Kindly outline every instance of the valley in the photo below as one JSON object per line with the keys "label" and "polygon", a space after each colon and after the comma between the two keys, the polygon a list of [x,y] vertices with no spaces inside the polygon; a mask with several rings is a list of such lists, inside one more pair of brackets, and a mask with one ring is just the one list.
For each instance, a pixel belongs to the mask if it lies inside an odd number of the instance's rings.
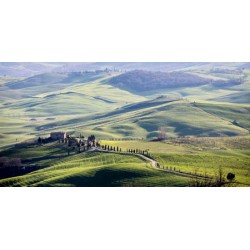
{"label": "valley", "polygon": [[148,149],[162,169],[171,168],[185,173],[209,176],[214,179],[220,169],[223,169],[223,175],[233,172],[236,176],[235,186],[249,186],[250,156],[249,132],[250,126],[250,72],[248,63],[77,63],[42,63],[34,65],[28,63],[19,65],[23,74],[18,74],[17,65],[0,65],[0,141],[1,157],[19,157],[22,161],[23,167],[28,168],[27,159],[33,159],[31,164],[42,167],[24,175],[0,180],[0,185],[8,186],[191,186],[197,184],[190,178],[152,168],[149,163],[133,155],[118,155],[113,152],[83,152],[79,154],[72,149],[72,156],[68,157],[65,146],[56,142],[37,146],[37,137],[48,138],[51,132],[66,131],[69,136],[73,137],[94,135],[103,144],[119,147],[125,152],[130,148],[143,150]]}

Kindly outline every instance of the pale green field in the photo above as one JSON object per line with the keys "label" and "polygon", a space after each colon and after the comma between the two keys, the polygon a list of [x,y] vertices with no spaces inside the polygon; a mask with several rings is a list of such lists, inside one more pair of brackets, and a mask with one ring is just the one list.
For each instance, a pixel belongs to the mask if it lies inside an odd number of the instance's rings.
{"label": "pale green field", "polygon": [[[0,105],[1,118],[0,123],[0,143],[2,147],[10,145],[35,136],[48,136],[52,131],[63,130],[76,135],[80,133],[95,134],[101,138],[117,138],[121,137],[152,138],[157,137],[162,129],[166,130],[167,136],[217,136],[246,135],[250,126],[249,117],[250,104],[235,104],[217,101],[232,101],[250,103],[248,96],[250,74],[247,70],[243,72],[246,76],[243,83],[237,86],[220,89],[210,85],[189,88],[160,90],[135,94],[103,83],[108,79],[118,73],[111,74],[87,74],[79,78],[65,74],[52,73],[19,80],[11,85],[11,88],[7,88],[8,81],[12,81],[12,78],[6,77],[0,89],[1,100]],[[201,69],[199,67],[188,73],[205,75],[210,78],[220,76],[209,73],[210,67]],[[168,97],[161,99],[150,99],[164,94]],[[238,122],[240,126],[231,123],[235,120]],[[46,120],[54,117],[55,121]],[[233,73],[225,76],[232,77]],[[167,102],[174,99],[178,101]],[[196,100],[196,105],[191,104]],[[177,100],[183,97],[186,99]]]}
{"label": "pale green field", "polygon": [[[0,122],[0,126],[1,136],[0,140],[2,146],[14,143],[13,138],[19,141],[36,136],[47,136],[53,131],[63,130],[71,133],[75,135],[84,134],[94,134],[101,139],[114,138],[142,138],[149,139],[158,137],[163,129],[168,137],[185,136],[226,136],[249,135],[250,121],[249,116],[250,110],[250,106],[246,104],[243,105],[203,101],[192,103],[186,100],[169,101],[164,98],[160,98],[156,101],[150,101],[142,102],[115,109],[110,112],[100,113],[89,111],[91,114],[78,115],[73,113],[70,115],[36,117],[29,117],[21,114],[20,108],[18,111],[9,110],[2,106],[2,118]],[[66,102],[61,101],[61,105],[56,105],[55,109],[51,105],[50,110],[62,110],[59,107],[63,106]],[[95,109],[93,102],[91,106],[86,104],[88,110]],[[46,118],[53,118],[56,120],[50,121]],[[31,121],[31,118],[35,118],[35,121]],[[97,110],[100,105],[96,105]],[[102,105],[103,110],[106,105]],[[236,120],[237,124],[232,123]],[[76,105],[73,101],[72,105]],[[34,109],[38,112],[38,108]]]}

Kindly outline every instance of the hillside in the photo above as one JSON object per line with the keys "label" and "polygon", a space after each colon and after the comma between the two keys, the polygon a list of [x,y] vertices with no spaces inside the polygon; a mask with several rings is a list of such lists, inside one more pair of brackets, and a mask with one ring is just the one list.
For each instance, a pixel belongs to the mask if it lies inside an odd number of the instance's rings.
{"label": "hillside", "polygon": [[223,102],[240,103],[250,103],[250,92],[247,92],[243,91],[245,92],[240,92],[234,93],[227,95],[222,96],[217,98],[213,98],[210,100],[220,101],[218,102]]}
{"label": "hillside", "polygon": [[197,75],[180,72],[155,72],[149,71],[135,70],[111,78],[107,82],[112,85],[120,88],[125,89],[136,92],[156,90],[168,88],[168,89],[175,88],[183,88],[190,87],[190,88],[208,84],[212,84],[215,86],[223,87],[227,86],[233,86],[241,83],[235,80],[228,80],[214,79],[205,77],[201,77]]}
{"label": "hillside", "polygon": [[[24,147],[12,149],[4,152],[4,155],[20,157],[23,161],[27,170],[35,167],[33,166],[40,166],[40,170],[36,170],[24,175],[0,180],[0,186],[73,186],[84,187],[127,186],[187,186],[189,182],[189,178],[174,175],[170,173],[166,173],[152,169],[149,163],[133,155],[123,155],[111,153],[110,154],[94,152],[87,152],[79,154],[72,153],[68,158],[67,153],[62,144],[52,143],[43,146],[31,145]],[[47,154],[51,155],[48,158]]]}
{"label": "hillside", "polygon": [[[232,185],[249,186],[249,156],[250,104],[249,96],[250,72],[246,63],[106,63],[102,63],[36,63],[2,63],[0,66],[9,68],[10,75],[0,75],[0,149],[0,171],[6,179],[0,180],[0,186],[188,186],[205,184],[191,178],[207,175],[215,181],[214,175],[222,168],[225,175],[230,172],[236,173],[236,182]],[[38,144],[38,137],[47,138],[51,132],[66,131],[70,136],[93,135],[106,145],[120,147],[124,153],[104,152],[93,148],[86,152],[84,145],[71,145],[57,141],[41,140]],[[156,160],[154,167],[142,157],[125,153],[129,149],[147,151]],[[12,76],[19,75],[19,70],[30,77]],[[154,169],[157,161],[159,169]],[[84,147],[80,153],[78,147]]]}
{"label": "hillside", "polygon": [[0,62],[0,75],[6,75],[18,77],[28,77],[39,74],[53,71],[53,70],[62,65],[62,63],[54,63],[48,62],[50,63],[42,62]]}
{"label": "hillside", "polygon": [[[70,148],[70,155],[67,154],[68,147],[63,143],[55,142],[42,144],[32,143],[21,145],[0,152],[0,169],[1,173],[5,173],[5,177],[0,176],[0,186],[64,186],[91,187],[134,186],[138,187],[142,186],[146,187],[157,186],[195,186],[200,183],[204,184],[204,180],[194,179],[190,179],[190,174],[206,175],[213,179],[217,174],[220,167],[223,167],[223,175],[232,171],[236,174],[236,183],[229,183],[226,185],[249,186],[249,136],[245,137],[213,138],[173,138],[168,140],[151,142],[143,140],[109,141],[101,141],[101,143],[106,145],[118,146],[122,148],[122,152],[118,153],[113,151],[103,152],[88,151],[79,153],[78,149]],[[160,164],[158,169],[153,168],[150,162],[135,155],[125,153],[128,148],[148,149],[153,157]],[[14,158],[21,161],[22,166],[16,167],[12,167],[12,172],[6,170],[4,164],[6,160]],[[171,168],[175,172],[168,172]]]}
{"label": "hillside", "polygon": [[[123,137],[141,137],[150,139],[157,138],[162,132],[169,136],[225,136],[247,134],[249,129],[248,108],[249,99],[248,94],[250,79],[250,70],[242,69],[243,63],[230,63],[226,64],[220,63],[168,63],[169,67],[185,66],[185,72],[153,72],[139,70],[129,71],[125,73],[108,70],[104,71],[64,72],[53,72],[41,74],[26,78],[19,78],[7,76],[1,77],[0,91],[1,133],[0,140],[3,147],[39,135],[45,136],[53,130],[65,130],[75,133],[85,131],[96,134],[102,138]],[[157,67],[167,65],[163,63],[119,63],[120,66],[132,68],[136,65]],[[85,66],[96,65],[101,68],[114,63],[84,63]],[[83,63],[68,63],[64,69],[72,67],[82,67]],[[227,102],[243,104],[235,106]],[[236,81],[237,85],[232,85],[232,81]],[[206,104],[203,100],[207,100]]]}
{"label": "hillside", "polygon": [[44,73],[53,72],[76,72],[88,70],[102,70],[107,68],[112,69],[125,71],[128,70],[138,70],[161,71],[165,72],[172,71],[203,70],[210,70],[215,68],[219,69],[223,68],[232,69],[243,69],[241,68],[249,69],[249,63],[240,62],[230,62],[224,63],[216,62],[0,62],[0,75],[5,75],[23,77],[28,77]]}
{"label": "hillside", "polygon": [[[81,116],[71,119],[64,119],[63,121],[51,122],[44,126],[35,127],[41,133],[47,133],[52,130],[69,130],[77,134],[85,132],[95,134],[101,138],[109,138],[114,137],[129,138],[133,137],[150,139],[157,138],[163,133],[168,137],[185,136],[226,136],[245,135],[249,134],[248,128],[249,106],[239,106],[236,108],[232,105],[221,104],[216,106],[217,112],[213,114],[208,111],[213,107],[214,103],[191,103],[185,100],[177,100],[161,97],[151,101],[146,101],[122,107],[111,112],[100,114]],[[233,124],[234,119],[240,122],[238,124]],[[243,123],[245,128],[238,125]]]}

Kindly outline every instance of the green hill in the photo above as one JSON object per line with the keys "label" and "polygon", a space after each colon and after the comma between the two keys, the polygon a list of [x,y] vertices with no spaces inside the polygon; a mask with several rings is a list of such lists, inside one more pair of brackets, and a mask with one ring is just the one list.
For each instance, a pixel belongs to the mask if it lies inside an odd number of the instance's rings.
{"label": "green hill", "polygon": [[[248,97],[246,92],[249,88],[249,70],[243,70],[239,68],[241,64],[233,64],[229,67],[223,69],[223,65],[216,64],[218,68],[202,65],[192,65],[193,69],[185,72],[150,72],[138,70],[124,73],[112,71],[104,71],[60,73],[46,73],[23,79],[7,77],[0,86],[0,93],[1,97],[0,110],[2,118],[0,142],[3,147],[38,135],[47,136],[51,131],[64,130],[71,132],[72,134],[81,132],[94,133],[102,138],[123,137],[141,137],[151,139],[158,138],[162,133],[169,137],[184,136],[228,136],[249,134],[249,107],[245,105],[235,105],[221,102],[217,104],[211,100],[238,102],[243,102],[247,103]],[[235,79],[243,79],[240,84],[226,87],[212,84],[222,80],[226,82]],[[126,79],[124,83],[120,85],[120,79]],[[205,102],[199,100],[210,100]]]}
{"label": "green hill", "polygon": [[210,99],[213,100],[217,101],[222,102],[220,101],[224,102],[239,103],[243,103],[241,104],[248,103],[249,105],[250,101],[250,92],[245,91],[243,92],[239,92],[223,96],[216,98]]}
{"label": "green hill", "polygon": [[34,97],[36,95],[61,90],[79,83],[83,84],[94,81],[98,79],[101,80],[111,76],[109,74],[102,72],[73,72],[69,73],[46,73],[34,76],[17,81],[10,82],[10,81],[6,83],[2,86],[0,86],[0,96],[6,96],[10,98],[13,96],[13,99],[18,99],[30,97]]}
{"label": "green hill", "polygon": [[[79,117],[72,119],[66,119],[62,121],[48,123],[43,129],[44,132],[57,129],[75,131],[76,134],[86,132],[93,133],[102,138],[121,137],[140,137],[151,139],[159,137],[162,132],[168,137],[183,136],[222,136],[245,135],[249,134],[248,128],[249,116],[249,106],[242,106],[238,105],[236,109],[233,105],[226,104],[202,103],[191,103],[185,100],[169,100],[163,97],[150,101],[146,101],[132,105],[126,106],[119,108],[114,111],[106,113]],[[232,122],[237,119],[242,126]],[[217,108],[213,111],[209,111],[212,107]],[[41,131],[41,127],[37,127],[37,131]]]}
{"label": "green hill", "polygon": [[32,145],[21,148],[14,149],[4,152],[4,155],[19,157],[26,160],[26,169],[31,168],[35,165],[43,166],[42,169],[20,176],[0,180],[0,186],[87,186],[95,187],[99,186],[103,187],[108,186],[187,186],[189,183],[189,178],[178,176],[172,174],[154,170],[149,163],[135,156],[112,154],[93,152],[88,152],[79,154],[75,154],[69,157],[67,155],[60,144],[47,144],[49,145],[40,146]]}

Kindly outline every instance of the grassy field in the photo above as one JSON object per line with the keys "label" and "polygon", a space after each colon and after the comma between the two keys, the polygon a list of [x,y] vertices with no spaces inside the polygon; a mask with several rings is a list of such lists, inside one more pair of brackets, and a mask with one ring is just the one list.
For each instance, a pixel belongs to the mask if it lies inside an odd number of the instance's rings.
{"label": "grassy field", "polygon": [[[33,107],[29,107],[31,113],[27,114],[23,109],[27,109],[26,105],[33,106],[32,101],[24,103],[25,107],[21,108],[20,102],[16,110],[14,106],[7,108],[3,105],[0,105],[0,109],[2,116],[0,123],[1,139],[0,137],[1,146],[11,145],[24,139],[28,139],[36,136],[47,136],[53,131],[63,130],[75,135],[84,134],[94,134],[99,138],[105,139],[110,138],[144,138],[148,139],[157,138],[163,129],[168,137],[185,136],[228,136],[249,135],[250,122],[249,118],[250,108],[249,104],[234,104],[206,101],[190,102],[186,100],[163,97],[148,101],[144,101],[114,108],[118,103],[111,104],[98,100],[93,101],[93,97],[83,98],[79,93],[74,95],[76,103],[69,97],[62,95],[54,97],[49,103],[37,105]],[[112,111],[95,113],[98,110],[109,110],[112,105]],[[39,116],[39,112],[47,112],[45,116]],[[76,104],[81,102],[82,98],[86,101],[81,104]],[[62,115],[55,115],[56,112]]]}
{"label": "grassy field", "polygon": [[250,186],[250,136],[246,137],[235,137],[213,138],[206,137],[202,138],[192,137],[194,138],[179,138],[171,139],[159,142],[149,142],[141,140],[139,141],[108,141],[103,140],[101,144],[120,147],[124,150],[131,149],[149,150],[150,154],[160,163],[161,168],[176,169],[174,170],[190,173],[195,173],[201,175],[208,175],[212,177],[216,176],[221,167],[225,176],[230,172],[236,173],[236,178],[239,183],[239,186]]}
{"label": "grassy field", "polygon": [[[187,73],[215,80],[223,80],[242,79],[240,84],[220,86],[216,86],[210,83],[198,87],[159,89],[153,91],[131,92],[107,84],[109,78],[122,73],[95,72],[87,73],[51,73],[38,75],[28,78],[20,78],[5,76],[0,76],[0,112],[1,116],[0,125],[0,156],[15,157],[23,159],[23,166],[27,168],[37,165],[40,169],[24,175],[0,181],[0,185],[15,186],[188,186],[191,179],[153,169],[150,164],[135,156],[99,153],[86,153],[67,155],[67,151],[64,145],[54,143],[42,146],[32,145],[24,145],[5,150],[10,146],[39,136],[47,138],[52,131],[65,131],[74,136],[81,134],[87,136],[93,134],[105,144],[121,147],[125,151],[129,148],[135,149],[148,150],[163,168],[173,169],[184,172],[215,176],[221,167],[225,176],[229,172],[234,172],[239,186],[249,186],[250,164],[250,141],[249,137],[250,123],[250,101],[249,97],[250,81],[250,70],[239,71],[234,66],[215,71],[213,64],[207,67],[202,66],[186,68]],[[160,136],[172,138],[164,141],[149,141]],[[113,138],[120,139],[137,139],[135,140],[108,140]]]}
{"label": "grassy field", "polygon": [[[121,73],[90,73],[81,75],[66,73],[51,73],[39,75],[24,79],[5,76],[0,77],[0,111],[1,115],[0,128],[0,148],[37,136],[48,136],[51,131],[64,130],[76,135],[80,133],[95,134],[100,138],[127,138],[131,137],[151,139],[157,137],[162,130],[166,131],[167,136],[224,136],[245,135],[249,134],[250,121],[249,117],[250,107],[247,92],[250,82],[250,75],[249,70],[245,70],[243,84],[221,88],[208,84],[203,86],[177,89],[161,89],[154,91],[134,94],[104,83],[108,78]],[[220,79],[221,73],[210,73],[211,67],[205,68],[197,68],[189,69],[188,73],[197,74],[204,77]],[[221,77],[227,79],[240,76],[229,67],[232,72]],[[228,103],[219,101],[242,102],[241,104]],[[166,96],[159,99],[159,95]],[[232,123],[235,119],[238,123]]]}
{"label": "grassy field", "polygon": [[[71,151],[68,157],[66,145],[55,142],[42,145],[30,144],[20,146],[5,150],[0,152],[0,157],[21,158],[23,163],[23,167],[28,169],[38,165],[42,168],[23,175],[0,180],[0,186],[190,186],[192,182],[191,178],[154,169],[149,162],[132,155],[117,154],[113,153],[89,152],[76,153],[77,149]],[[149,150],[151,156],[160,164],[160,168],[169,169],[182,172],[201,175],[207,175],[213,178],[218,175],[218,172],[221,167],[224,178],[229,172],[236,173],[236,186],[250,186],[250,136],[239,137],[211,138],[206,137],[174,138],[168,140],[162,141],[130,140],[104,140],[100,141],[102,145],[119,146],[124,152],[128,149],[134,149]]]}
{"label": "grassy field", "polygon": [[[110,133],[115,137],[136,137],[151,138],[158,137],[162,129],[166,132],[166,135],[170,137],[177,136],[221,136],[244,135],[249,134],[248,127],[242,127],[232,123],[236,119],[241,124],[248,124],[249,120],[249,114],[248,107],[243,107],[239,106],[233,112],[232,110],[236,105],[220,105],[221,110],[221,114],[214,114],[207,111],[203,106],[201,108],[196,102],[196,105],[185,100],[178,100],[176,101],[158,103],[150,107],[147,102],[142,103],[140,107],[137,105],[121,108],[115,111],[99,116],[92,120],[88,120],[82,127],[82,132],[85,129],[93,131],[102,137],[106,138],[101,135],[102,131]],[[81,131],[81,125],[77,123],[73,124],[69,121],[68,125],[71,124],[77,133]],[[207,102],[208,109],[211,105]],[[227,116],[228,112],[230,112],[231,116]],[[67,126],[61,126],[66,128]]]}
{"label": "grassy field", "polygon": [[45,168],[24,175],[0,180],[0,186],[95,186],[93,187],[102,186],[187,186],[190,182],[189,178],[178,176],[153,169],[150,163],[132,155],[122,155],[111,153],[88,152],[77,154],[73,154],[68,157],[62,144],[52,143],[45,146],[27,145],[27,146],[14,149],[10,149],[0,154],[9,157],[20,157],[29,162],[25,164],[26,168],[37,163]]}

